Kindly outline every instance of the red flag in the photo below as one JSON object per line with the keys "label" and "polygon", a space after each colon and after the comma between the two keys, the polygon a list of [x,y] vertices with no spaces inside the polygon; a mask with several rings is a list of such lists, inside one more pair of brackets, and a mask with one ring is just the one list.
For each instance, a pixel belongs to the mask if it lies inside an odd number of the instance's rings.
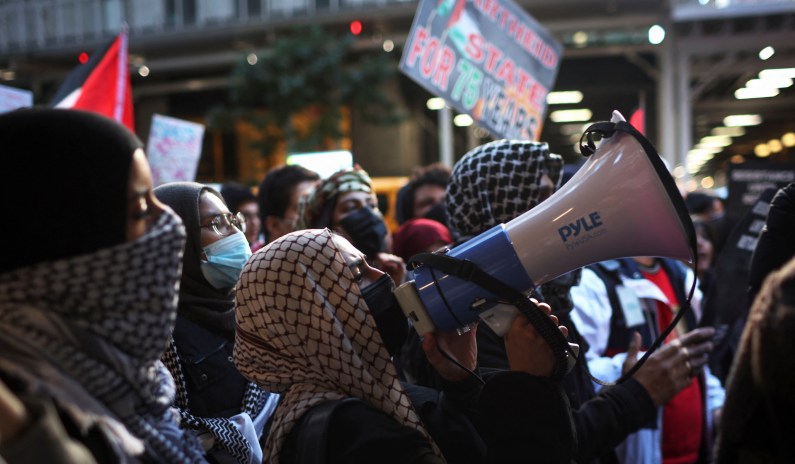
{"label": "red flag", "polygon": [[629,123],[642,134],[645,135],[645,109],[642,105],[634,111],[630,117]]}
{"label": "red flag", "polygon": [[94,54],[88,62],[79,66],[68,75],[51,102],[51,106],[62,108],[79,109],[99,113],[117,121],[134,131],[134,122],[130,78],[128,64],[128,39],[127,30],[125,26],[121,33]]}

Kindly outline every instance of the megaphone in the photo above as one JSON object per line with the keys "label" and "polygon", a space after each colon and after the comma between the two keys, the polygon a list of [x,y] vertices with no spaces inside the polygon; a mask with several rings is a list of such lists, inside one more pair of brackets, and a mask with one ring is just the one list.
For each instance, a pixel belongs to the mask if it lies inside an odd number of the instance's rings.
{"label": "megaphone", "polygon": [[[500,282],[508,287],[525,293],[561,275],[584,266],[605,260],[637,256],[660,256],[692,261],[695,248],[695,232],[683,200],[664,163],[650,143],[615,110],[610,122],[595,123],[586,130],[581,141],[582,152],[590,155],[576,174],[558,191],[534,208],[507,223],[499,225],[448,251],[446,255],[470,266],[481,275]],[[395,290],[395,296],[419,335],[435,331],[461,330],[479,319],[487,324],[500,336],[506,334],[518,312],[515,306],[500,303],[500,297],[464,275],[426,263],[414,268],[415,280],[403,284]],[[603,138],[596,148],[592,135],[600,134]]]}

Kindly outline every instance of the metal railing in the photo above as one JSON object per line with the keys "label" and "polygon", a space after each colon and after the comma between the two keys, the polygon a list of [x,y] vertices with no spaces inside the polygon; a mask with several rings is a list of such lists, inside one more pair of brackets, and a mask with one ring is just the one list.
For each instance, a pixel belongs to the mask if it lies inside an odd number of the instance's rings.
{"label": "metal railing", "polygon": [[671,4],[672,16],[673,20],[703,20],[732,17],[764,15],[795,11],[795,0],[672,0]]}
{"label": "metal railing", "polygon": [[42,50],[98,40],[118,33],[121,24],[126,21],[132,34],[141,34],[161,36],[213,27],[233,28],[267,23],[286,19],[355,11],[359,9],[416,3],[416,0],[8,0],[0,2],[0,52]]}

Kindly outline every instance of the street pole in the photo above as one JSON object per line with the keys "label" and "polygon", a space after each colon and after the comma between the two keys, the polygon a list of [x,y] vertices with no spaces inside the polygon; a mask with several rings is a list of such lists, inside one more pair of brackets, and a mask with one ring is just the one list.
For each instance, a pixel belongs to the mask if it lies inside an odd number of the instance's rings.
{"label": "street pole", "polygon": [[453,167],[453,137],[452,116],[452,112],[451,108],[445,105],[439,112],[438,120],[439,142],[440,161],[448,167]]}

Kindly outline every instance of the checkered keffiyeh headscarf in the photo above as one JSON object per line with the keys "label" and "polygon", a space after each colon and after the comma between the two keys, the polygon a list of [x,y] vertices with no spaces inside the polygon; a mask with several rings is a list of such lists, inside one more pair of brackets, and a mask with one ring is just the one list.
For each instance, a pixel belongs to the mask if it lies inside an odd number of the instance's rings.
{"label": "checkered keffiyeh headscarf", "polygon": [[557,189],[560,185],[563,162],[561,156],[549,153],[548,144],[541,142],[510,140],[498,140],[478,147],[465,154],[455,165],[446,193],[446,202],[451,233],[458,239],[473,237],[501,223],[509,221],[539,204],[540,182],[544,174],[548,175]]}
{"label": "checkered keffiyeh headscarf", "polygon": [[335,201],[339,194],[353,192],[363,192],[373,194],[372,181],[367,172],[357,165],[352,168],[343,169],[335,173],[328,178],[323,180],[311,191],[299,201],[297,229],[331,227],[331,212],[334,206],[329,203]]}
{"label": "checkered keffiyeh headscarf", "polygon": [[[350,270],[336,247],[329,230],[302,230],[283,236],[257,252],[244,268],[237,293],[237,327],[234,359],[237,367],[243,375],[255,381],[268,391],[282,393],[282,401],[274,414],[272,428],[266,444],[266,462],[278,464],[284,441],[297,421],[314,406],[326,400],[357,397],[394,418],[399,423],[428,435],[402,386],[372,317]],[[433,449],[441,456],[436,446],[429,436]]]}
{"label": "checkered keffiyeh headscarf", "polygon": [[[185,235],[184,227],[177,216],[168,212],[162,214],[154,226],[139,239],[84,254],[50,262],[41,262],[0,275],[0,371],[19,372],[54,398],[68,410],[78,408],[96,416],[96,422],[111,426],[117,419],[147,448],[147,458],[160,462],[204,462],[199,444],[178,428],[177,414],[171,407],[175,395],[173,379],[159,359],[165,348],[176,319],[177,292]],[[113,443],[129,443],[122,434],[108,437]],[[95,404],[100,403],[113,416],[102,418],[106,413]],[[123,451],[133,454],[142,451],[129,447]],[[25,353],[13,357],[8,353]]]}

